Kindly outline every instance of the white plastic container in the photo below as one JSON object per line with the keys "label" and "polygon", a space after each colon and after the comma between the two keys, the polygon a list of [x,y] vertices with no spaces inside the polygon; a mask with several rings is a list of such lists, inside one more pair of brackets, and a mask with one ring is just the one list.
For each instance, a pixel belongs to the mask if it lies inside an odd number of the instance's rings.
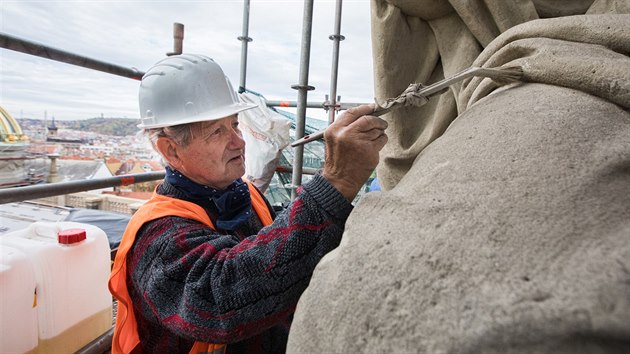
{"label": "white plastic container", "polygon": [[75,352],[110,329],[112,325],[112,299],[107,287],[111,264],[109,244],[106,234],[99,228],[91,225],[71,222],[58,222],[54,223],[36,222],[25,229],[0,236],[0,244],[16,248],[27,254],[33,265],[37,290],[38,344],[38,353],[71,353]]}
{"label": "white plastic container", "polygon": [[35,305],[35,290],[36,284],[33,266],[27,255],[18,249],[4,245],[0,245],[0,353],[36,353],[38,344],[38,332],[37,313]]}

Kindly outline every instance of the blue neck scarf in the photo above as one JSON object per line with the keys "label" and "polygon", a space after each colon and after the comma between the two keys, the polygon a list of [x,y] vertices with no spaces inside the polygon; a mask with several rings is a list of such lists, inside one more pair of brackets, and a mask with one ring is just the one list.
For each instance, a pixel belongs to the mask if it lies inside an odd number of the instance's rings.
{"label": "blue neck scarf", "polygon": [[194,182],[176,170],[166,166],[166,175],[165,180],[192,201],[203,203],[207,201],[213,201],[218,211],[218,216],[216,223],[218,228],[224,230],[233,231],[248,220],[251,214],[251,200],[247,184],[240,178],[234,182],[224,190],[220,190]]}

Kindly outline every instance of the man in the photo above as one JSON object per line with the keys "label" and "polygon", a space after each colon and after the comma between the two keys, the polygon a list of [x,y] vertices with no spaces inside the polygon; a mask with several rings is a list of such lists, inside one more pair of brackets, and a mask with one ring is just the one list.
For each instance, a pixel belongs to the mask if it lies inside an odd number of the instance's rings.
{"label": "man", "polygon": [[292,313],[319,260],[339,244],[346,220],[352,209],[351,202],[377,165],[379,151],[387,141],[385,120],[369,115],[374,107],[362,106],[347,111],[325,131],[326,157],[323,170],[300,189],[296,200],[276,218],[269,204],[255,187],[243,181],[245,144],[238,127],[238,113],[255,106],[240,103],[223,71],[213,60],[205,56],[184,54],[167,58],[159,62],[143,76],[139,96],[142,127],[166,163],[166,177],[151,199],[136,212],[127,227],[117,254],[110,280],[110,290],[119,301],[112,353],[142,352],[165,353],[211,352],[222,353],[284,353]]}

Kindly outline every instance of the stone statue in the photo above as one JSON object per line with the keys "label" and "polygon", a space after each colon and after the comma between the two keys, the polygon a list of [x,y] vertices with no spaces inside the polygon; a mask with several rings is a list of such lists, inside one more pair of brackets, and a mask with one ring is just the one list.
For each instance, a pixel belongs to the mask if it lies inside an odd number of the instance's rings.
{"label": "stone statue", "polygon": [[372,0],[372,25],[376,99],[398,96],[411,82],[432,83],[470,66],[493,67],[516,65],[524,69],[521,82],[501,86],[487,78],[470,78],[420,107],[405,107],[387,114],[389,138],[377,172],[384,191],[366,194],[351,214],[341,245],[322,260],[298,305],[289,340],[289,353],[576,353],[628,353],[630,347],[630,1],[472,0],[429,1]]}

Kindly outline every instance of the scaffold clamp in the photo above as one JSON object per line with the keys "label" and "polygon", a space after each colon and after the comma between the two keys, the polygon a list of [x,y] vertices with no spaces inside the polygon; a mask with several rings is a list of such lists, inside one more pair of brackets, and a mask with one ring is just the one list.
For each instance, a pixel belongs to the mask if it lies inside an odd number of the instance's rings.
{"label": "scaffold clamp", "polygon": [[291,88],[296,90],[300,90],[304,89],[309,91],[314,90],[315,90],[315,87],[310,85],[306,85],[294,84],[296,85],[291,85]]}

